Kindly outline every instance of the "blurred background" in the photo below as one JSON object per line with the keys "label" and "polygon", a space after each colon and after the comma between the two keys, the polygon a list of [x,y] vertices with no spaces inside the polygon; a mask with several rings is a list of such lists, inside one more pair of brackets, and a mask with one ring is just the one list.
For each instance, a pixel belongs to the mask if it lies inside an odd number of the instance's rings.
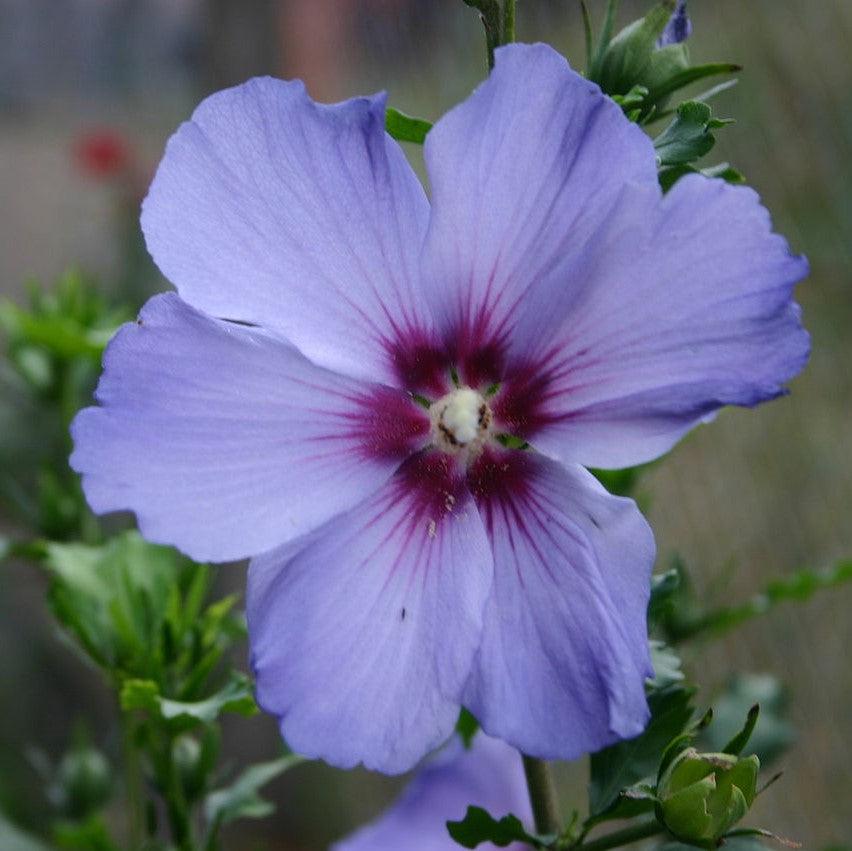
{"label": "blurred background", "polygon": [[[0,294],[23,303],[28,280],[49,286],[72,265],[97,280],[103,292],[135,303],[166,286],[148,260],[137,231],[137,210],[167,138],[204,95],[257,74],[303,78],[315,99],[330,101],[387,88],[392,106],[434,120],[465,95],[484,75],[484,49],[477,15],[458,0],[0,0]],[[819,567],[852,555],[852,365],[852,62],[852,4],[843,0],[691,0],[693,60],[732,60],[745,66],[739,85],[718,98],[714,112],[738,121],[721,132],[710,161],[728,160],[741,170],[772,211],[777,229],[811,259],[812,276],[798,293],[815,346],[811,363],[788,397],[754,412],[729,411],[691,436],[643,479],[643,496],[658,540],[661,569],[678,553],[691,572],[699,600],[709,603],[746,598],[775,577],[805,566]],[[700,659],[701,704],[723,696],[732,670],[772,675],[786,685],[786,718],[798,734],[777,766],[786,776],[759,800],[754,819],[815,849],[850,842],[852,831],[850,749],[852,738],[852,665],[850,661],[852,587],[846,587],[776,611],[723,638],[691,649]],[[35,744],[49,754],[62,751],[77,718],[87,717],[93,730],[108,730],[113,711],[101,679],[72,653],[57,633],[44,603],[46,580],[25,563],[6,561],[0,571],[0,807],[23,824],[38,824],[45,806],[29,753]],[[269,787],[279,809],[273,818],[239,825],[227,838],[228,849],[319,849],[380,809],[399,785],[388,778],[305,765]],[[582,68],[582,27],[574,0],[519,0],[519,39],[548,41]],[[278,750],[276,728],[267,718],[235,725],[226,746],[236,762],[267,758]],[[0,431],[26,426],[15,451],[36,451],[40,440],[37,416],[21,407],[3,383]],[[583,767],[570,765],[561,772],[566,805],[583,807]],[[223,587],[241,589],[245,570],[239,565],[219,573]],[[621,23],[638,16],[649,4],[624,0]],[[13,530],[15,519],[0,514],[0,532]],[[603,0],[589,0],[593,15],[601,16]]]}

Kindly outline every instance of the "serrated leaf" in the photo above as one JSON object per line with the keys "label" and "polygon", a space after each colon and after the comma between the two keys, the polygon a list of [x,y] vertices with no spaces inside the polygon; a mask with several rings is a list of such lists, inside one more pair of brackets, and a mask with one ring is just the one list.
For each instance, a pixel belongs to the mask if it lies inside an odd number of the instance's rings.
{"label": "serrated leaf", "polygon": [[451,837],[459,844],[466,848],[474,848],[482,843],[489,842],[499,847],[505,847],[514,842],[522,842],[537,848],[545,848],[550,838],[540,837],[529,833],[525,830],[521,821],[513,814],[509,814],[496,821],[487,811],[479,807],[469,806],[463,821],[447,821],[447,828]]}
{"label": "serrated leaf", "polygon": [[146,711],[167,722],[174,722],[175,726],[183,728],[212,723],[222,712],[230,712],[248,716],[256,714],[258,710],[253,697],[251,682],[244,674],[232,672],[230,679],[222,688],[204,700],[188,702],[174,700],[162,696],[156,683],[150,680],[131,679],[124,682],[121,692],[121,706],[125,711],[140,710]]}
{"label": "serrated leaf", "polygon": [[386,131],[395,139],[416,144],[423,144],[432,124],[427,120],[411,116],[393,108],[387,107],[386,112]]}
{"label": "serrated leaf", "polygon": [[301,757],[290,753],[275,760],[250,766],[229,786],[213,791],[206,797],[204,806],[205,816],[209,824],[216,826],[230,822],[240,818],[261,818],[274,811],[274,806],[259,795],[259,790],[267,783],[303,761]]}
{"label": "serrated leaf", "polygon": [[665,572],[652,575],[650,597],[648,605],[648,616],[649,628],[654,626],[668,610],[672,605],[681,584],[681,576],[678,570],[672,569]]}
{"label": "serrated leaf", "polygon": [[693,716],[692,697],[695,690],[680,684],[674,684],[664,688],[652,690],[648,697],[651,718],[644,732],[635,738],[615,744],[592,755],[590,762],[589,810],[592,817],[602,814],[615,802],[622,790],[656,774],[663,752],[671,740],[684,731]]}
{"label": "serrated leaf", "polygon": [[713,118],[710,107],[698,101],[686,101],[678,106],[674,120],[654,141],[654,145],[660,166],[675,166],[688,164],[700,158],[709,152],[716,143],[711,130],[724,126],[729,121]]}
{"label": "serrated leaf", "polygon": [[674,650],[663,642],[658,640],[652,640],[649,642],[651,653],[652,663],[654,670],[654,678],[648,682],[650,687],[660,689],[683,680],[684,676],[681,670],[681,659]]}

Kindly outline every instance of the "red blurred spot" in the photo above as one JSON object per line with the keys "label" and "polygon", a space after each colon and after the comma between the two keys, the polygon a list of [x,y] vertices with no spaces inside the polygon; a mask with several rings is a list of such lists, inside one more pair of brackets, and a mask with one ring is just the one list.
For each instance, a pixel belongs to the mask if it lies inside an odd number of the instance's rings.
{"label": "red blurred spot", "polygon": [[85,133],[75,141],[73,151],[75,162],[82,172],[88,176],[96,179],[107,180],[125,173],[129,170],[132,158],[130,147],[125,137],[117,131],[107,129]]}

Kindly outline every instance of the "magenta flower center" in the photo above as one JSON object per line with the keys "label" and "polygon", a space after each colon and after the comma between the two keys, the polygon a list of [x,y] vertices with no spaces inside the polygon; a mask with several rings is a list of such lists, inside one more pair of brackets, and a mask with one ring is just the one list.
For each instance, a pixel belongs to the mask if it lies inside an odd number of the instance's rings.
{"label": "magenta flower center", "polygon": [[491,409],[482,395],[474,389],[465,386],[452,391],[430,405],[430,415],[433,444],[442,451],[454,454],[463,452],[470,457],[476,456],[490,436],[493,419]]}

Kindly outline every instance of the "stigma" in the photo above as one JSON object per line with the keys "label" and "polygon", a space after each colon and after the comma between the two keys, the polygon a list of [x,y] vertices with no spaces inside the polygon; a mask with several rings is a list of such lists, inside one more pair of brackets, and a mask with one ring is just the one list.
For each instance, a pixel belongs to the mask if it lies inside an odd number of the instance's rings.
{"label": "stigma", "polygon": [[469,387],[461,387],[449,393],[431,405],[430,412],[433,442],[436,447],[448,453],[478,453],[490,435],[493,416],[489,406],[481,394]]}

